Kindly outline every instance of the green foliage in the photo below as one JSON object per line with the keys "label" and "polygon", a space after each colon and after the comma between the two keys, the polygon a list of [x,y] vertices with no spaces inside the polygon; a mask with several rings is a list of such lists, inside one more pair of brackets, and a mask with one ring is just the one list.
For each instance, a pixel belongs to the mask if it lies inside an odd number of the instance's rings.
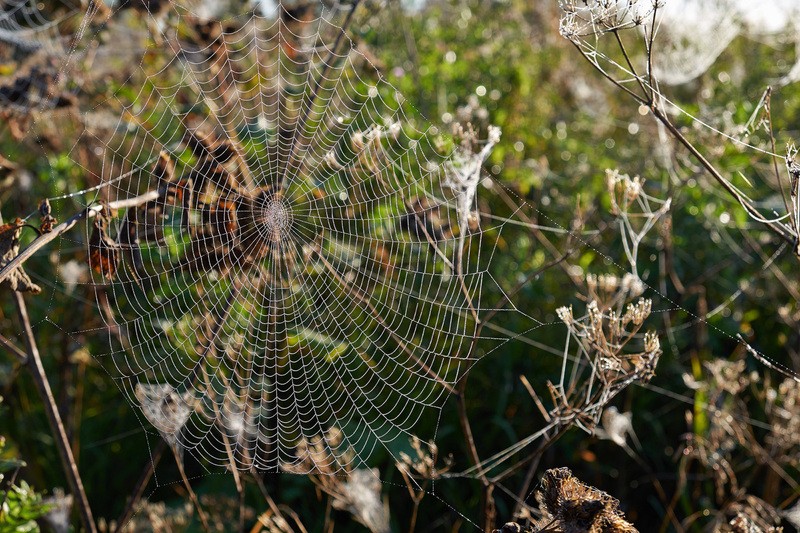
{"label": "green foliage", "polygon": [[17,476],[21,468],[26,466],[25,462],[15,457],[9,449],[5,438],[0,435],[0,531],[11,533],[22,533],[39,531],[36,520],[48,512],[49,507],[43,503],[42,496],[38,493],[24,480],[17,480]]}

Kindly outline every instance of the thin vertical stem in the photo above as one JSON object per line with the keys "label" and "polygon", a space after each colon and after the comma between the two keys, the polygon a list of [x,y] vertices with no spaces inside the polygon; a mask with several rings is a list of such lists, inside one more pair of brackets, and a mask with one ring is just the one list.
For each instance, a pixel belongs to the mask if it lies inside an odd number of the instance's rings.
{"label": "thin vertical stem", "polygon": [[151,459],[144,468],[126,507],[117,522],[115,533],[121,533],[125,526],[134,514],[137,504],[141,499],[144,493],[146,487],[153,475],[155,469],[167,448],[167,442],[160,438],[158,444],[153,450],[151,454]]}
{"label": "thin vertical stem", "polygon": [[205,532],[210,533],[211,529],[207,517],[195,492],[191,486],[185,471],[183,464],[182,457],[177,448],[178,444],[171,447],[180,476],[187,491],[188,491],[189,497],[197,512],[198,517]]}
{"label": "thin vertical stem", "polygon": [[88,532],[97,533],[96,527],[84,488],[60,414],[58,410],[44,369],[23,296],[18,291],[13,291],[28,353],[27,365],[43,403],[45,411],[72,494],[76,501],[84,529]]}

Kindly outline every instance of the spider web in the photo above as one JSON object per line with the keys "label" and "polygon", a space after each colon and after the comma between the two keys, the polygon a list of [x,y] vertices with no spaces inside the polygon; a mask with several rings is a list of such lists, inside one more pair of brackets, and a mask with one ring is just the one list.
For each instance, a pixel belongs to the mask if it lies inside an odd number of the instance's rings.
{"label": "spider web", "polygon": [[[130,404],[142,413],[143,427],[162,436],[177,452],[193,454],[213,466],[296,472],[351,470],[368,461],[375,451],[411,437],[425,414],[438,410],[456,382],[480,356],[512,336],[585,369],[593,367],[568,353],[505,330],[501,339],[479,334],[479,317],[499,310],[483,300],[495,248],[509,219],[478,210],[484,177],[479,170],[500,132],[454,144],[407,112],[405,100],[340,28],[351,7],[342,5],[306,19],[293,15],[276,19],[256,11],[210,23],[195,4],[166,3],[167,11],[140,13],[158,45],[150,47],[122,25],[111,24],[96,37],[105,42],[90,68],[128,82],[95,108],[115,111],[84,111],[82,142],[94,148],[101,165],[83,167],[98,185],[51,200],[82,196],[92,205],[128,205],[117,212],[107,209],[85,227],[99,311],[112,349],[92,354],[109,368]],[[551,428],[552,424],[453,477],[478,477],[482,469],[497,468]],[[313,454],[313,444],[323,442],[332,455]],[[135,16],[117,5],[111,17]],[[161,32],[163,16],[178,30]],[[92,332],[70,331],[73,339]]]}
{"label": "spider web", "polygon": [[3,0],[0,4],[0,41],[9,47],[11,53],[11,47],[22,52],[30,52],[45,48],[62,52],[61,41],[58,30],[58,24],[66,18],[77,11],[75,6],[70,3],[65,3],[51,12],[45,11],[42,6],[30,0]]}
{"label": "spider web", "polygon": [[[86,228],[98,306],[108,329],[111,352],[93,355],[110,369],[125,395],[171,446],[218,465],[265,471],[302,471],[309,458],[298,455],[298,443],[322,440],[333,450],[356,450],[355,454],[336,453],[335,469],[352,469],[399,438],[408,440],[424,412],[438,409],[475,355],[482,289],[500,226],[486,239],[475,208],[482,163],[501,133],[452,145],[404,112],[404,99],[353,44],[338,24],[351,12],[347,4],[312,16],[282,8],[280,18],[265,17],[258,10],[217,22],[172,3],[168,10],[147,15],[177,17],[170,24],[179,31],[157,35],[160,51],[147,50],[138,66],[124,71],[136,93],[120,90],[104,105],[117,109],[117,118],[88,112],[81,140],[101,148],[96,201],[111,205],[147,197],[139,206],[115,212],[105,208]],[[328,439],[332,428],[340,429],[343,441]]]}
{"label": "spider web", "polygon": [[[793,40],[796,48],[798,43],[796,39],[798,19],[793,11],[791,2],[778,1],[766,6],[757,6],[751,3],[737,0],[716,0],[701,2],[695,0],[665,1],[659,20],[660,44],[661,53],[655,57],[655,69],[660,80],[666,84],[679,85],[696,79],[710,68],[736,37],[743,35],[753,39]],[[779,83],[783,84],[797,82],[800,71],[800,63],[796,62],[785,73]]]}

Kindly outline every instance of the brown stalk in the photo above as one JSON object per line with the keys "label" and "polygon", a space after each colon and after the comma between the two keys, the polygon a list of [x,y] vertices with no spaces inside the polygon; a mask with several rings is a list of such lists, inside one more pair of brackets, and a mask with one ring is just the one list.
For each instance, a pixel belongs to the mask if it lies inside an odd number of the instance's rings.
{"label": "brown stalk", "polygon": [[22,350],[12,341],[1,334],[0,335],[0,344],[10,353],[17,358],[18,362],[23,365],[27,363],[28,359],[28,355]]}
{"label": "brown stalk", "polygon": [[151,459],[146,465],[137,482],[131,497],[128,502],[123,512],[117,520],[117,524],[114,533],[121,533],[124,527],[132,517],[134,515],[136,506],[142,497],[156,466],[157,466],[167,448],[167,443],[163,439],[159,439],[158,443],[151,453]]}
{"label": "brown stalk", "polygon": [[27,309],[23,296],[18,291],[13,291],[20,322],[22,326],[28,353],[27,364],[42,402],[71,491],[76,502],[84,529],[90,533],[96,533],[97,531],[92,513],[64,426],[48,381],[32,328]]}
{"label": "brown stalk", "polygon": [[[583,48],[580,42],[570,40],[584,58],[606,79],[640,103],[648,108],[656,119],[665,127],[672,137],[685,147],[700,164],[714,179],[727,192],[739,203],[752,218],[763,224],[775,234],[792,245],[796,244],[798,236],[787,234],[781,226],[772,221],[765,219],[722,175],[717,169],[681,132],[669,119],[659,107],[654,97],[656,91],[651,87],[645,87],[633,64],[627,51],[617,32],[614,31],[621,52],[631,70],[631,74],[638,80],[643,91],[642,95],[636,93],[601,68],[595,59],[591,58]],[[652,76],[652,34],[651,34],[647,52],[648,75]]]}
{"label": "brown stalk", "polygon": [[208,533],[211,531],[206,514],[203,510],[198,497],[192,488],[185,471],[183,464],[182,458],[178,451],[177,444],[171,448],[183,483],[196,510],[202,526],[204,530]]}

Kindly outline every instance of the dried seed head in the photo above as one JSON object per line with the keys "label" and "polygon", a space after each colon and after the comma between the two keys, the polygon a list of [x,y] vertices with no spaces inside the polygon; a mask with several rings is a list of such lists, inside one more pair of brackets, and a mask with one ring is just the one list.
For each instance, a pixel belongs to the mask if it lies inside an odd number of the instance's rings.
{"label": "dried seed head", "polygon": [[623,316],[622,320],[625,325],[631,322],[639,327],[650,314],[652,305],[652,300],[648,299],[641,299],[635,304],[628,304],[625,315]]}
{"label": "dried seed head", "polygon": [[381,498],[381,485],[378,469],[359,469],[351,471],[347,480],[342,486],[341,494],[333,494],[332,506],[336,509],[345,510],[352,514],[355,520],[367,527],[372,533],[389,533],[389,511],[387,505]]}
{"label": "dried seed head", "polygon": [[543,517],[539,522],[540,526],[550,523],[555,526],[554,531],[577,533],[581,532],[636,533],[636,528],[624,519],[624,514],[619,509],[619,501],[604,492],[583,483],[572,475],[568,468],[558,468],[546,471],[537,497]]}
{"label": "dried seed head", "polygon": [[568,306],[562,306],[555,311],[559,319],[567,325],[569,326],[574,323],[573,311],[572,306],[566,307]]}

